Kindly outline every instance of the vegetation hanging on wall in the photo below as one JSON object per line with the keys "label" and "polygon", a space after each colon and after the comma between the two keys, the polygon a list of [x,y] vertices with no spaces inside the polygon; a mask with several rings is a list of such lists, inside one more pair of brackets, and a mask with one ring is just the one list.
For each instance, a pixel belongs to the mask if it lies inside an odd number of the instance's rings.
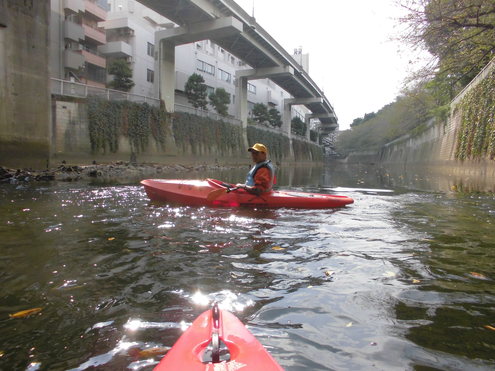
{"label": "vegetation hanging on wall", "polygon": [[173,113],[173,131],[176,144],[181,149],[183,153],[188,153],[189,148],[193,155],[236,156],[244,154],[242,128],[241,126],[222,121],[218,121],[208,117],[203,117],[192,114],[180,112]]}
{"label": "vegetation hanging on wall", "polygon": [[314,143],[309,143],[305,141],[292,137],[292,144],[295,160],[305,160],[318,162],[323,160],[323,152],[322,147]]}
{"label": "vegetation hanging on wall", "polygon": [[110,101],[96,97],[89,97],[87,105],[88,110],[89,132],[92,152],[115,153],[118,149],[119,137],[124,136],[128,138],[131,147],[131,151],[138,153],[145,151],[148,146],[150,135],[154,138],[157,144],[164,147],[168,125],[166,112],[161,108],[151,106],[146,103],[142,104],[126,101],[121,102],[115,101]]}
{"label": "vegetation hanging on wall", "polygon": [[486,156],[491,159],[495,159],[495,69],[491,69],[493,70],[476,86],[463,97],[456,109],[461,111],[461,126],[457,137],[456,158],[461,160],[468,159],[479,159]]}
{"label": "vegetation hanging on wall", "polygon": [[252,126],[248,125],[247,130],[248,143],[251,145],[258,142],[265,144],[268,148],[271,159],[274,160],[279,161],[290,156],[290,142],[288,137],[279,133],[275,133]]}

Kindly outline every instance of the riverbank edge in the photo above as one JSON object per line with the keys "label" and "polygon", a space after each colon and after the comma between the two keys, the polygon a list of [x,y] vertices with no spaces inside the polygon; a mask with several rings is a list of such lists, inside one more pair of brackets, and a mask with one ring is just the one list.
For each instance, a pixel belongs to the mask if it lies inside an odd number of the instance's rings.
{"label": "riverbank edge", "polygon": [[7,183],[14,184],[22,182],[51,181],[64,181],[68,182],[73,181],[97,179],[131,179],[138,178],[159,177],[165,174],[170,174],[198,171],[217,171],[241,168],[246,165],[225,165],[197,164],[193,165],[183,164],[167,165],[155,163],[148,163],[134,164],[127,162],[117,162],[113,163],[82,165],[71,165],[63,163],[57,167],[43,170],[38,170],[30,168],[18,169],[14,169],[0,166],[0,183]]}

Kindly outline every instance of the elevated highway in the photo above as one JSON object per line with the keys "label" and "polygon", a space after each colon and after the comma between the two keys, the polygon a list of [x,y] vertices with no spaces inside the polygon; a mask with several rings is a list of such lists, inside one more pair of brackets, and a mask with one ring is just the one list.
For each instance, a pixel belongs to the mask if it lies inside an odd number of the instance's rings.
{"label": "elevated highway", "polygon": [[178,45],[206,39],[210,39],[249,65],[252,69],[239,71],[236,75],[238,82],[238,116],[246,125],[248,112],[247,105],[247,80],[253,79],[268,78],[292,95],[292,99],[284,100],[283,128],[290,133],[290,105],[304,105],[312,112],[306,119],[317,118],[321,123],[322,134],[330,133],[338,127],[337,117],[332,106],[321,90],[297,62],[250,16],[232,0],[137,0],[180,26],[157,32],[155,38],[155,48],[158,48],[158,67],[155,71],[159,79],[159,93],[167,109],[173,108],[175,80],[174,49]]}

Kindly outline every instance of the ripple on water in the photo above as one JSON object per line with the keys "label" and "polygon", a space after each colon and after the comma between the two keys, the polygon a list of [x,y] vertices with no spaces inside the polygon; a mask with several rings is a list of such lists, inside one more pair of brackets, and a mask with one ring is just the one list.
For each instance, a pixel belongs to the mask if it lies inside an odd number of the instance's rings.
{"label": "ripple on water", "polygon": [[2,195],[16,202],[0,202],[0,238],[2,242],[0,311],[4,314],[33,307],[43,307],[41,314],[22,320],[0,321],[0,334],[4,340],[0,368],[7,364],[15,369],[25,369],[33,361],[41,369],[152,369],[162,355],[145,351],[154,348],[166,351],[198,315],[215,301],[238,316],[287,370],[366,369],[410,369],[421,366],[448,369],[488,369],[494,364],[490,330],[485,328],[493,317],[494,242],[492,230],[494,203],[488,198],[454,198],[441,194],[388,192],[384,189],[341,189],[357,201],[351,207],[335,210],[246,210],[195,208],[151,204],[140,186],[73,186],[62,185],[40,191],[25,189]]}

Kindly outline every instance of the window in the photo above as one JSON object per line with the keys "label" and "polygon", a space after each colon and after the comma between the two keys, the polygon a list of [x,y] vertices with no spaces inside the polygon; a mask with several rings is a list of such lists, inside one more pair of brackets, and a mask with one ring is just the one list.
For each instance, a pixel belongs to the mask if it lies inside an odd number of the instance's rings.
{"label": "window", "polygon": [[207,92],[207,96],[211,95],[210,94],[215,92],[215,89],[213,87],[209,86],[208,85],[206,90]]}
{"label": "window", "polygon": [[154,71],[149,69],[147,69],[147,81],[151,83],[155,82],[154,81]]}
{"label": "window", "polygon": [[227,72],[222,70],[223,69],[219,69],[220,79],[229,83],[231,83],[231,74]]}
{"label": "window", "polygon": [[147,45],[147,54],[148,56],[152,56],[153,58],[154,54],[154,45],[148,42]]}
{"label": "window", "polygon": [[256,86],[252,84],[248,83],[247,84],[247,88],[248,92],[255,94],[256,94]]}
{"label": "window", "polygon": [[97,82],[104,83],[106,82],[106,71],[105,69],[87,62],[85,62],[86,70],[86,78],[89,80]]}
{"label": "window", "polygon": [[207,63],[200,60],[198,60],[197,63],[197,69],[200,71],[213,75],[215,75],[215,66],[212,65]]}

